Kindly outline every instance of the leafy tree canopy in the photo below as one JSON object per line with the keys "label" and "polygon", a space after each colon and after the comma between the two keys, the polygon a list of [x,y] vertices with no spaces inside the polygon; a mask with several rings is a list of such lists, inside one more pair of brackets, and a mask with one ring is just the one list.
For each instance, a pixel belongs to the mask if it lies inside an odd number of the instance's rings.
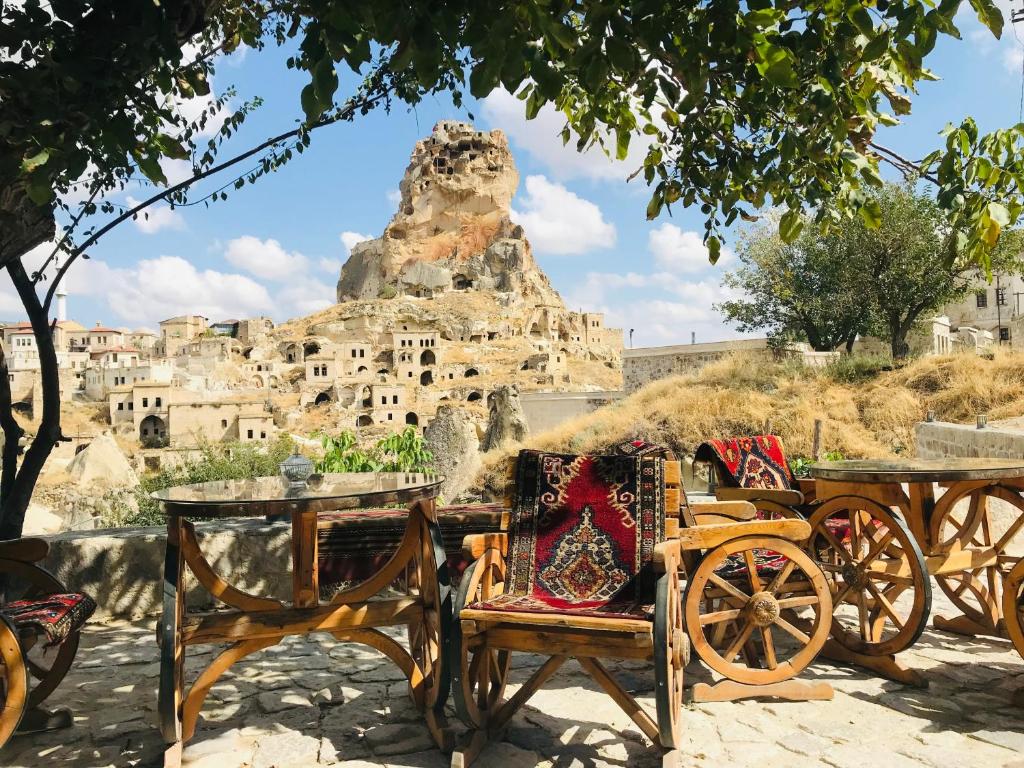
{"label": "leafy tree canopy", "polygon": [[[964,298],[981,274],[975,264],[955,254],[960,233],[952,228],[937,201],[910,185],[886,184],[870,191],[867,200],[882,213],[876,226],[870,227],[860,218],[831,228],[811,220],[801,223],[801,234],[789,245],[770,227],[762,226],[744,234],[738,251],[742,266],[725,277],[725,284],[742,292],[744,297],[722,303],[718,308],[742,330],[766,330],[773,336],[799,335],[818,349],[852,348],[856,336],[873,333],[889,341],[894,358],[908,353],[907,338],[918,321],[946,305]],[[1017,229],[1005,232],[989,257],[992,268],[998,271],[1020,271],[1021,234]]]}
{"label": "leafy tree canopy", "polygon": [[[909,112],[916,82],[934,77],[923,64],[940,35],[960,37],[954,21],[962,0],[775,0],[708,0],[684,4],[642,0],[626,4],[599,0],[399,2],[200,0],[26,0],[5,6],[0,45],[0,96],[5,104],[0,130],[0,183],[10,189],[26,189],[34,205],[43,205],[89,173],[104,186],[137,173],[162,184],[161,158],[189,158],[198,172],[214,167],[217,142],[197,141],[195,129],[173,107],[182,99],[204,92],[218,52],[296,41],[298,52],[288,63],[310,75],[299,97],[305,118],[293,144],[272,143],[255,169],[237,178],[240,184],[268,171],[308,142],[308,130],[396,98],[413,103],[429,91],[448,91],[459,105],[465,85],[478,98],[501,86],[519,94],[529,117],[551,102],[567,117],[563,138],[584,147],[598,141],[620,159],[640,136],[648,144],[641,172],[653,191],[647,214],[653,218],[671,204],[699,205],[706,216],[706,237],[713,258],[719,251],[723,228],[768,206],[783,206],[779,232],[787,242],[798,236],[804,210],[830,226],[855,210],[871,226],[882,216],[868,190],[879,185],[880,160],[935,181],[939,205],[958,233],[957,252],[984,266],[1001,230],[1021,216],[1022,130],[1020,126],[981,136],[970,118],[947,130],[944,145],[919,161],[905,160],[876,142],[876,130]],[[992,0],[969,0],[976,15],[998,37],[1003,18]],[[339,69],[364,77],[359,94],[339,94]],[[228,136],[244,116],[244,108],[224,125]],[[16,206],[5,200],[0,209],[10,214]]]}

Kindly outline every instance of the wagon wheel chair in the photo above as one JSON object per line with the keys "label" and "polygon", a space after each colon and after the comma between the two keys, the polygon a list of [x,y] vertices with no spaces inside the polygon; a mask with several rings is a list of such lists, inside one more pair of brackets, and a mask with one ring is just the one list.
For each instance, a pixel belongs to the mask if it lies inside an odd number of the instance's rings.
{"label": "wagon wheel chair", "polygon": [[773,434],[709,441],[698,448],[694,460],[707,462],[720,485],[714,491],[720,500],[747,500],[757,508],[758,516],[766,519],[791,518],[806,519],[812,530],[803,548],[813,561],[825,573],[833,601],[832,641],[825,653],[851,660],[862,657],[889,657],[911,646],[923,633],[931,608],[931,583],[920,546],[898,512],[875,501],[855,495],[838,496],[823,502],[807,499],[804,492],[813,497],[814,481],[802,481],[800,491],[786,460],[781,441]]}
{"label": "wagon wheel chair", "polygon": [[[936,503],[932,514],[929,534],[933,550],[940,555],[970,549],[985,557],[979,558],[980,565],[963,571],[935,576],[939,586],[963,615],[952,620],[935,617],[936,628],[975,634],[996,635],[1013,639],[1016,648],[1024,655],[1024,642],[1020,634],[1020,618],[1021,563],[1024,556],[1024,485],[1021,481],[1004,480],[993,482],[975,482],[953,483]],[[992,501],[1001,502],[1012,508],[1015,514],[1011,523],[1005,524],[993,512]]]}
{"label": "wagon wheel chair", "polygon": [[32,732],[71,727],[71,713],[63,709],[52,711],[43,708],[42,704],[54,691],[69,671],[78,649],[80,629],[95,609],[95,603],[85,595],[67,592],[63,584],[37,564],[47,555],[48,544],[39,539],[0,540],[0,583],[4,586],[0,599],[0,749],[4,746],[16,732]]}

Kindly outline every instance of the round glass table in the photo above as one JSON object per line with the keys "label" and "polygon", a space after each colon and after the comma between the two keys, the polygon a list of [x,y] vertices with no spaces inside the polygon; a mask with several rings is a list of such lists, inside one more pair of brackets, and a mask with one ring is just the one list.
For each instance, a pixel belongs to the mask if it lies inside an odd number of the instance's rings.
{"label": "round glass table", "polygon": [[[452,734],[445,724],[443,708],[449,687],[443,652],[451,605],[450,584],[435,504],[443,476],[419,473],[351,473],[315,475],[302,483],[291,483],[279,477],[216,481],[169,488],[153,493],[167,519],[167,535],[162,618],[157,636],[162,650],[158,706],[162,734],[166,743],[165,766],[180,766],[184,743],[192,737],[203,702],[218,678],[234,663],[289,636],[325,631],[339,641],[365,643],[389,657],[408,678],[413,701],[423,713],[434,739],[443,750],[452,747]],[[192,520],[289,515],[291,522],[292,600],[288,603],[243,591],[222,578],[202,553]],[[408,508],[404,534],[394,555],[370,578],[321,602],[318,575],[318,513],[400,505]],[[227,644],[185,693],[184,663],[187,647],[206,644]],[[224,608],[206,612],[186,612],[185,568]],[[379,628],[391,626],[407,626],[409,651]],[[382,594],[404,575],[406,595]]]}
{"label": "round glass table", "polygon": [[[899,618],[901,634],[913,642],[922,632],[931,609],[930,575],[961,613],[953,618],[934,616],[934,627],[962,634],[1009,637],[1024,657],[1024,459],[948,458],[932,460],[852,460],[814,463],[810,468],[817,505],[814,520],[829,518],[849,520],[850,537],[860,537],[868,556],[856,567],[837,558],[835,566],[847,583],[867,582],[875,597],[858,606],[865,637],[884,625],[887,617]],[[893,609],[898,598],[905,602],[914,594],[914,609],[909,615]],[[905,557],[882,557],[899,550]],[[831,549],[843,554],[833,540]]]}

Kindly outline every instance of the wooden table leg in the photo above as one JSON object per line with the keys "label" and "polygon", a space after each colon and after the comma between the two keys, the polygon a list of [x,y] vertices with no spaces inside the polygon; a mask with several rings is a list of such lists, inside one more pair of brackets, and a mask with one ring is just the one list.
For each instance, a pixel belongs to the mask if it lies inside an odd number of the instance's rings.
{"label": "wooden table leg", "polygon": [[315,510],[292,514],[292,564],[293,586],[293,607],[298,608],[316,607],[319,601],[318,543],[317,536],[317,515]]}
{"label": "wooden table leg", "polygon": [[185,608],[185,594],[183,586],[184,563],[181,546],[182,519],[175,516],[168,519],[163,588],[163,611],[158,634],[160,642],[160,671],[158,701],[158,710],[162,735],[166,746],[164,761],[165,768],[180,768],[182,753],[182,725],[183,677],[185,650],[182,642],[181,631]]}

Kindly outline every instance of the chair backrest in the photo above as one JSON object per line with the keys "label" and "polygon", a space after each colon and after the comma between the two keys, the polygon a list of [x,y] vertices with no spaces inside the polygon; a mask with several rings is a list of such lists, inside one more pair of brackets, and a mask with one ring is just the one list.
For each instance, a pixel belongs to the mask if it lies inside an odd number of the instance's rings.
{"label": "chair backrest", "polygon": [[549,601],[581,602],[613,602],[641,598],[649,587],[647,576],[655,545],[669,536],[677,535],[680,499],[678,462],[668,462],[659,455],[576,456],[524,450],[515,462],[515,482],[509,522],[509,547],[505,594]]}
{"label": "chair backrest", "polygon": [[756,435],[712,440],[701,444],[694,453],[694,461],[710,463],[715,468],[719,484],[732,487],[789,490],[794,488],[795,480],[787,462],[781,439],[774,435]]}

